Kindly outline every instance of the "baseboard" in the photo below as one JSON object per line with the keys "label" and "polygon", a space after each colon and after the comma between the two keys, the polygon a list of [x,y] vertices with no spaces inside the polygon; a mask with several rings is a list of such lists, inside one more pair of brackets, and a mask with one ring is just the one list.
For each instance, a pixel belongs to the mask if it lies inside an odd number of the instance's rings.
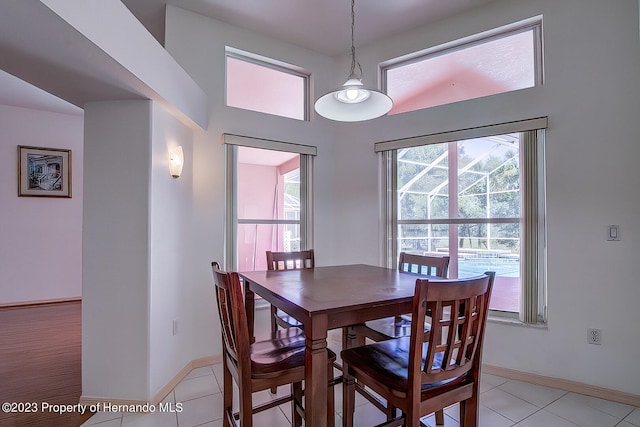
{"label": "baseboard", "polygon": [[79,302],[82,300],[81,297],[76,297],[72,298],[63,298],[55,299],[39,300],[23,301],[8,303],[0,303],[0,309],[7,308],[21,308],[29,306],[63,303],[74,302]]}
{"label": "baseboard", "polygon": [[192,368],[193,369],[217,364],[222,363],[223,359],[222,360],[222,355],[217,355],[219,356],[210,356],[197,359],[196,359],[191,362]]}
{"label": "baseboard", "polygon": [[158,404],[163,401],[166,397],[193,369],[213,365],[222,362],[222,356],[210,356],[193,360],[185,365],[172,379],[155,394],[151,401],[154,404]]}
{"label": "baseboard", "polygon": [[640,404],[640,396],[633,394],[567,380],[554,378],[525,372],[483,364],[482,369],[483,373],[491,374],[511,379],[563,390],[617,402],[638,407]]}
{"label": "baseboard", "polygon": [[166,384],[155,394],[151,400],[151,403],[155,405],[163,401],[166,397],[189,373],[192,369],[191,364],[193,362],[189,362]]}

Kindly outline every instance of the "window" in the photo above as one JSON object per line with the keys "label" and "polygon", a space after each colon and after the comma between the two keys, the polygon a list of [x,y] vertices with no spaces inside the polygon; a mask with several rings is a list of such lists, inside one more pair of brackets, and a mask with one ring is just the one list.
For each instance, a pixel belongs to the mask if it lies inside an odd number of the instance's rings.
{"label": "window", "polygon": [[229,222],[227,228],[227,257],[231,268],[237,271],[263,270],[267,268],[266,261],[266,251],[297,251],[312,247],[311,235],[309,227],[311,223],[310,190],[310,178],[314,147],[297,145],[237,136],[228,134],[224,136],[227,144],[227,185],[228,193],[227,202]]}
{"label": "window", "polygon": [[308,76],[296,67],[252,55],[227,48],[226,63],[226,106],[235,107],[300,120],[307,120],[308,116]]}
{"label": "window", "polygon": [[389,114],[395,114],[532,87],[542,83],[541,24],[539,19],[532,22],[518,24],[510,27],[449,44],[412,55],[409,59],[391,61],[383,66],[384,83],[386,92],[394,101],[394,105]]}
{"label": "window", "polygon": [[[387,193],[385,201],[388,266],[395,266],[399,251],[421,254],[450,255],[449,277],[468,277],[494,270],[496,275],[490,309],[508,316],[518,315],[523,322],[534,323],[544,319],[544,297],[543,190],[542,132],[530,127],[546,126],[546,119],[536,120],[376,144],[376,150],[384,153],[384,168]],[[499,133],[500,130],[521,129],[520,132]]]}

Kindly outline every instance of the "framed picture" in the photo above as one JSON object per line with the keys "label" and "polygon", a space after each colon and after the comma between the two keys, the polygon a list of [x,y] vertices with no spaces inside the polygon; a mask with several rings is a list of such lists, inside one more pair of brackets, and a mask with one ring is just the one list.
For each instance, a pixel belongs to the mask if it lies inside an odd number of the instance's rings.
{"label": "framed picture", "polygon": [[18,196],[45,197],[60,197],[71,198],[71,150],[28,146],[18,146]]}

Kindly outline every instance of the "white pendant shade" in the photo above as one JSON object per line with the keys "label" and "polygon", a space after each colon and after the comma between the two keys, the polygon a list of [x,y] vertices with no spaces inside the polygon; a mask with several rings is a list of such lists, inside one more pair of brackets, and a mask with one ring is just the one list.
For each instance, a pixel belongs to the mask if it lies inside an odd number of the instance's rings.
{"label": "white pendant shade", "polygon": [[324,95],[317,100],[315,104],[315,109],[317,113],[326,118],[331,120],[348,122],[363,121],[373,119],[381,116],[385,114],[391,109],[393,104],[391,99],[385,94],[379,91],[365,87],[360,80],[351,77],[343,86],[332,91]]}
{"label": "white pendant shade", "polygon": [[[380,91],[365,87],[362,82],[362,69],[356,57],[354,37],[355,29],[355,0],[351,0],[351,65],[349,77],[343,86],[328,93],[319,98],[315,104],[315,111],[325,118],[337,121],[349,122],[364,121],[379,117],[389,112],[393,105],[392,99]],[[359,71],[356,75],[356,65]]]}

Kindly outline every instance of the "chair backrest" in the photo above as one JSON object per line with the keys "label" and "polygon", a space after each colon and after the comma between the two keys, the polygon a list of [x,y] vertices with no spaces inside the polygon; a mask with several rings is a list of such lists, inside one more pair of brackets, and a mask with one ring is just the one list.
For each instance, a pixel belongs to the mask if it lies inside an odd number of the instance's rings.
{"label": "chair backrest", "polygon": [[212,267],[215,286],[218,311],[221,323],[224,351],[238,367],[238,371],[241,377],[248,374],[250,379],[250,356],[249,349],[250,343],[247,320],[241,284],[238,274],[234,272],[227,272],[221,271],[218,262],[212,262]]}
{"label": "chair backrest", "polygon": [[[479,375],[483,340],[490,299],[495,273],[488,272],[483,275],[471,278],[431,281],[427,279],[417,279],[413,305],[413,316],[409,362],[409,390],[419,395],[422,384],[431,384],[454,379],[467,374],[477,381]],[[423,326],[427,310],[431,318],[431,328],[426,332]]]}
{"label": "chair backrest", "polygon": [[268,270],[290,270],[309,269],[314,268],[315,261],[314,260],[314,252],[312,248],[311,250],[292,252],[278,252],[266,251],[267,265]]}
{"label": "chair backrest", "polygon": [[447,277],[448,268],[450,257],[448,256],[440,256],[418,255],[401,252],[399,258],[398,270],[402,271],[428,275],[441,277],[443,278]]}

